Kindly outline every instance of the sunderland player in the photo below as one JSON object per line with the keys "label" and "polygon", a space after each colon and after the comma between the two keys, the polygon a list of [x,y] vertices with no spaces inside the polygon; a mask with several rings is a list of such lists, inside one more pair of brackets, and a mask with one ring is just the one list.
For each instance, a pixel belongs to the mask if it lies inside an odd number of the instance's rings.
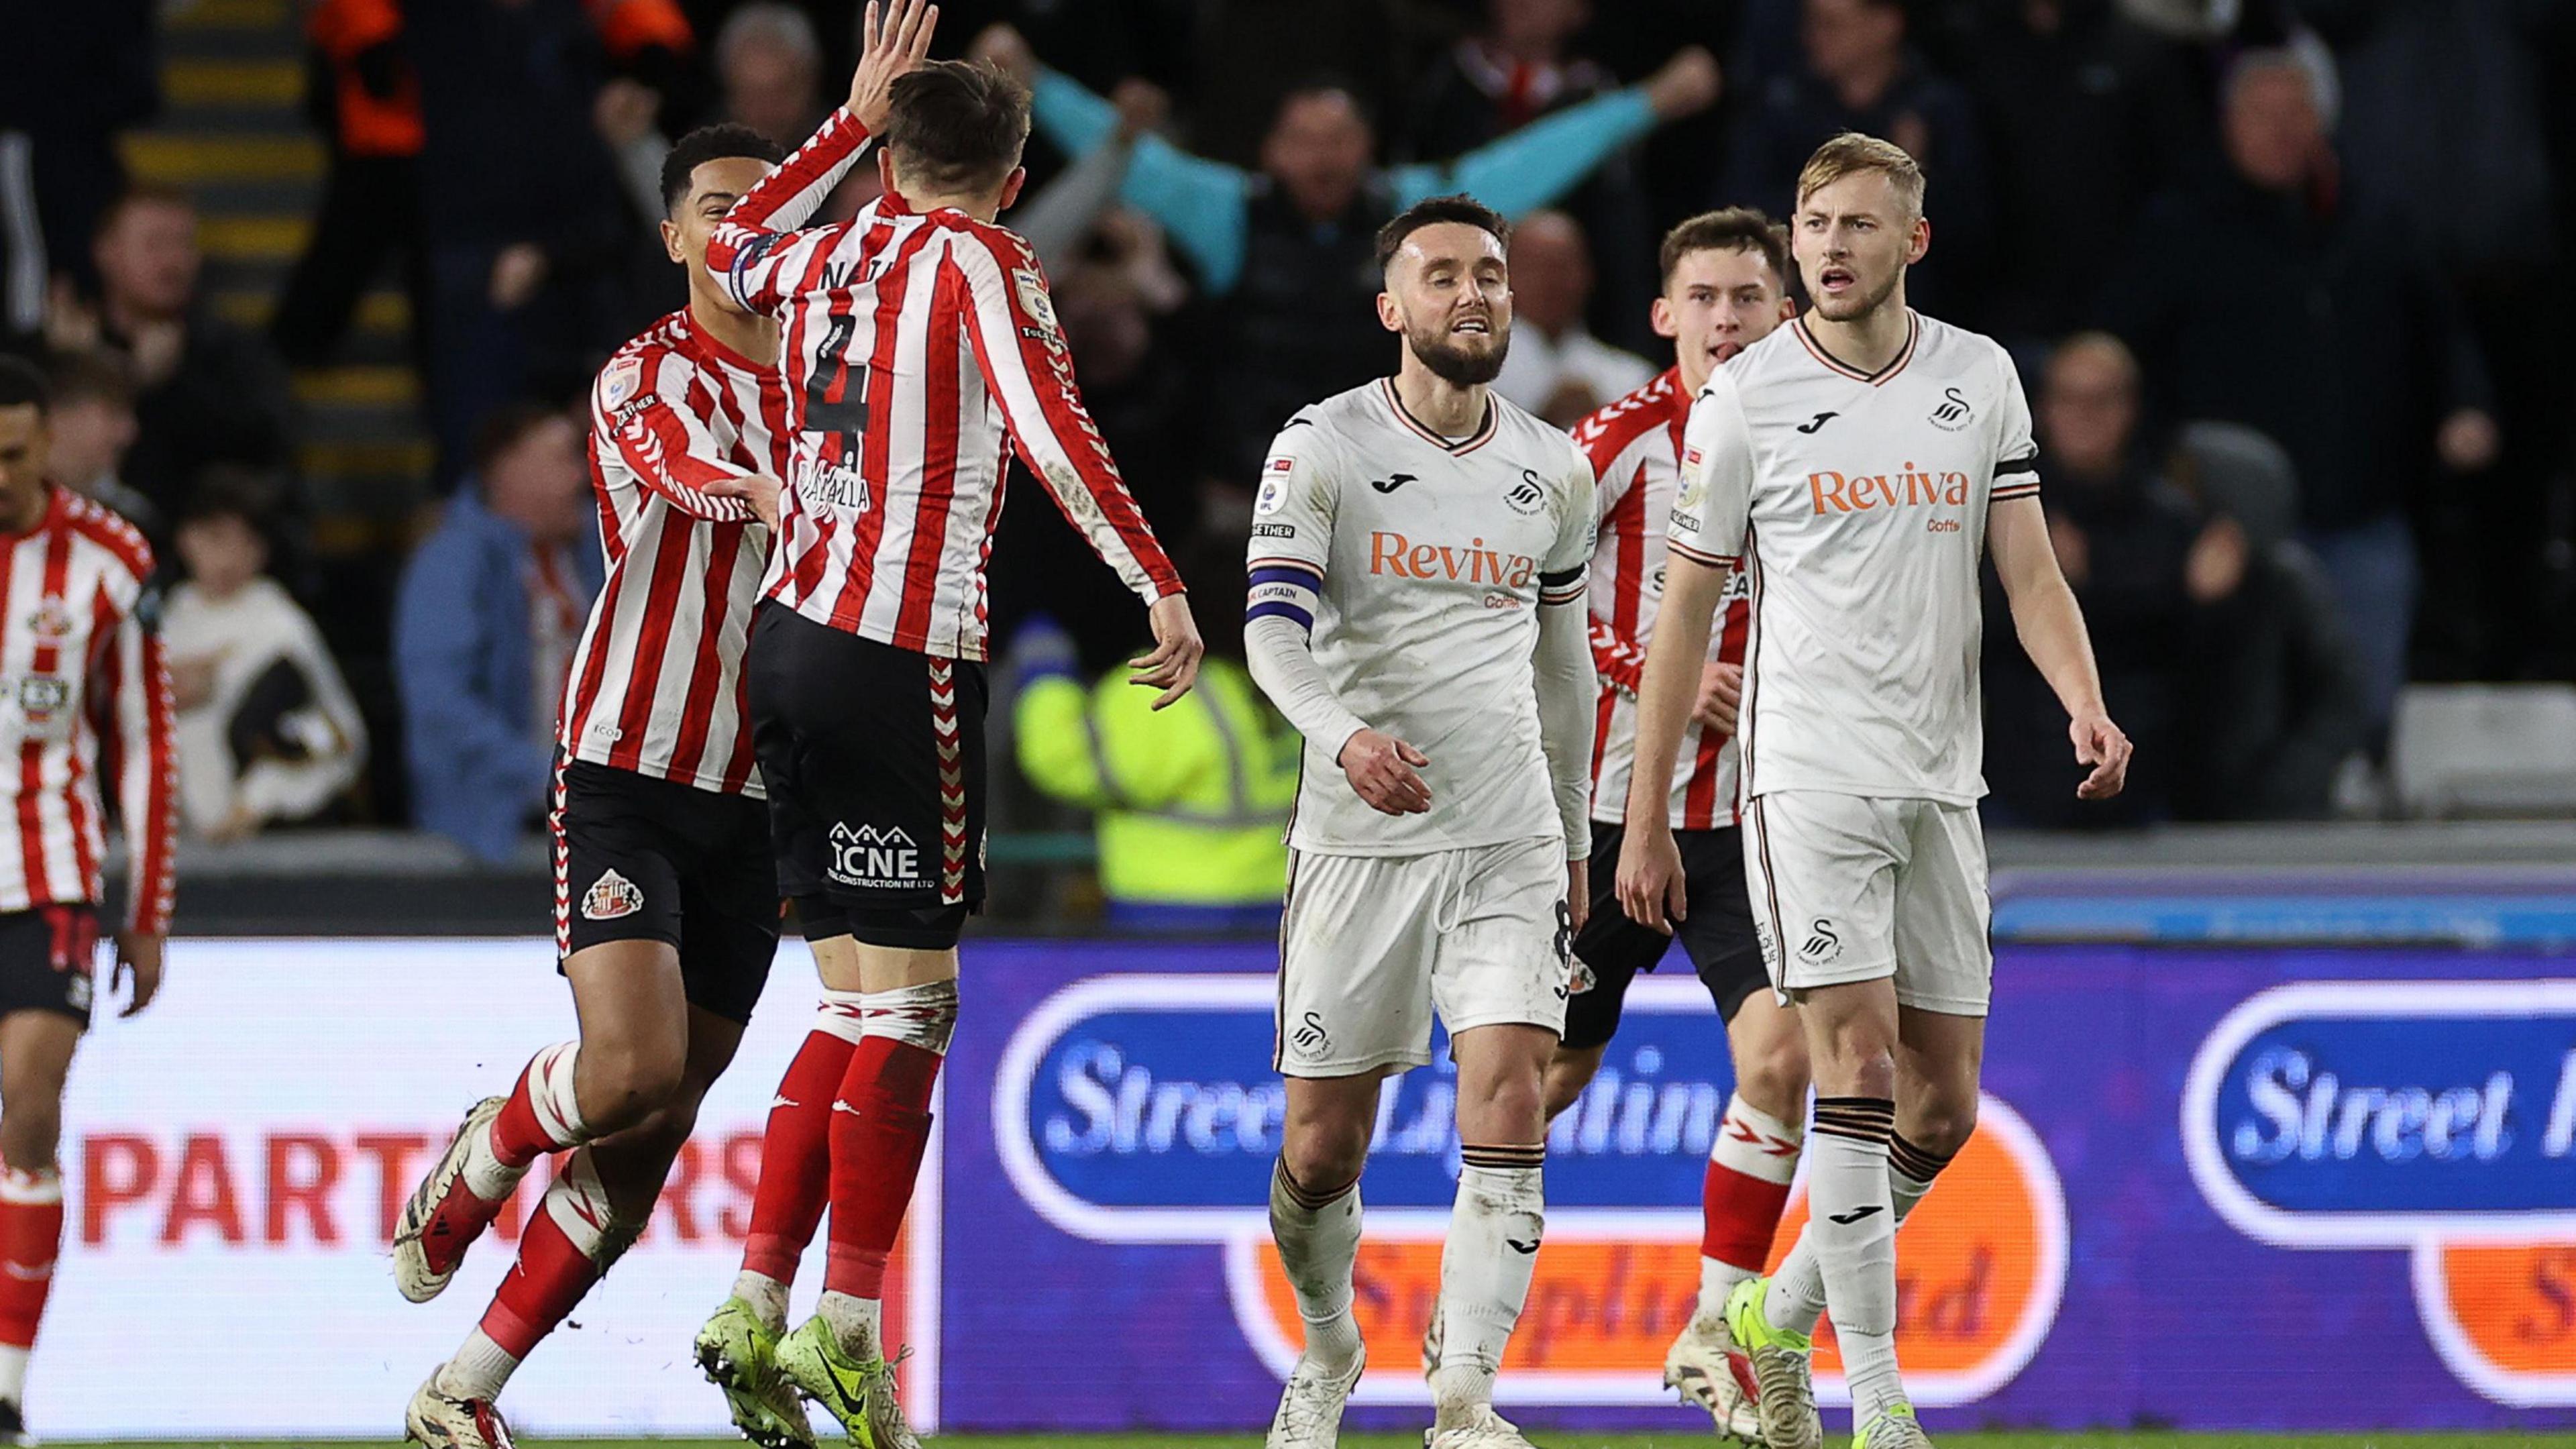
{"label": "sunderland player", "polygon": [[1572,936],[1589,902],[1587,801],[1595,682],[1582,607],[1594,531],[1592,472],[1566,436],[1489,392],[1508,345],[1511,309],[1502,218],[1467,197],[1426,199],[1380,230],[1380,321],[1403,338],[1398,373],[1302,410],[1275,439],[1257,494],[1245,640],[1254,678],[1306,740],[1283,930],[1275,1065],[1287,1078],[1286,1126],[1271,1193],[1272,1227],[1307,1333],[1269,1434],[1270,1449],[1329,1447],[1365,1360],[1352,1306],[1361,1174],[1385,1074],[1427,1064],[1434,1010],[1448,1029],[1457,1069],[1461,1176],[1443,1260],[1431,1449],[1526,1449],[1526,1440],[1491,1408],[1496,1371],[1530,1284],[1544,1218],[1542,1080],[1564,1022]]}
{"label": "sunderland player", "polygon": [[1636,733],[1638,675],[1659,614],[1667,565],[1665,535],[1679,481],[1682,435],[1690,404],[1714,370],[1789,320],[1786,231],[1757,210],[1729,209],[1689,218],[1666,235],[1661,250],[1662,293],[1653,304],[1652,326],[1675,343],[1676,364],[1643,387],[1601,409],[1573,430],[1594,474],[1601,527],[1590,580],[1592,654],[1601,679],[1591,801],[1592,857],[1606,866],[1593,879],[1592,910],[1573,947],[1578,966],[1563,1039],[1546,1077],[1546,1108],[1551,1119],[1579,1101],[1618,1028],[1624,994],[1639,971],[1652,971],[1676,935],[1726,1023],[1736,1083],[1705,1169],[1699,1307],[1667,1353],[1666,1381],[1711,1414],[1719,1431],[1758,1439],[1761,1421],[1742,1387],[1751,1367],[1726,1333],[1723,1305],[1734,1284],[1761,1275],[1796,1170],[1804,1128],[1807,1069],[1798,1019],[1767,992],[1737,834],[1735,729],[1748,610],[1741,588],[1731,590],[1701,673],[1666,815],[1684,863],[1686,908],[1675,912],[1672,935],[1631,921],[1617,906],[1609,864],[1618,860]]}
{"label": "sunderland player", "polygon": [[[576,650],[562,700],[553,827],[557,953],[577,1006],[581,1037],[540,1050],[507,1096],[482,1101],[403,1210],[394,1246],[398,1288],[416,1303],[437,1295],[538,1157],[570,1152],[525,1229],[515,1266],[467,1342],[418,1389],[405,1418],[409,1437],[440,1449],[507,1449],[508,1429],[494,1402],[512,1372],[607,1270],[642,1228],[707,1089],[730,1061],[769,972],[781,910],[743,692],[745,641],[771,535],[760,515],[774,503],[788,411],[770,321],[733,303],[705,267],[707,235],[780,152],[748,128],[719,125],[685,136],[663,164],[664,245],[689,276],[690,303],[617,351],[595,381],[590,454],[607,557],[607,578]],[[740,1426],[764,1445],[811,1442],[792,1394],[737,1399]]]}
{"label": "sunderland player", "polygon": [[[999,71],[954,62],[918,63],[937,11],[911,0],[881,20],[873,3],[864,19],[869,64],[893,70],[877,163],[886,194],[847,224],[799,230],[880,128],[846,109],[737,205],[709,251],[738,302],[781,318],[793,438],[780,535],[751,642],[751,701],[783,891],[792,897],[828,987],[860,992],[861,1037],[829,1094],[804,1105],[828,1125],[830,1230],[819,1312],[778,1345],[777,1368],[870,1449],[912,1447],[881,1332],[882,1280],[929,1136],[934,1082],[956,1018],[958,935],[983,898],[985,561],[1000,510],[1006,443],[1148,610],[1158,648],[1135,663],[1134,680],[1171,702],[1191,685],[1202,649],[1176,572],[1128,493],[1074,386],[1069,353],[1033,252],[992,218],[1019,194],[1027,92]],[[784,1323],[784,1282],[755,1270],[736,1292],[772,1332]],[[814,1096],[792,1073],[781,1097]]]}
{"label": "sunderland player", "polygon": [[132,982],[124,1017],[143,1010],[159,987],[173,888],[175,820],[171,689],[153,626],[152,553],[139,533],[107,509],[46,480],[48,394],[42,376],[21,360],[0,358],[0,665],[9,682],[0,717],[18,762],[0,786],[0,807],[18,822],[17,846],[0,859],[0,1443],[21,1443],[27,1364],[51,1284],[65,1214],[57,1154],[65,1077],[92,1011],[107,802],[100,787],[110,786],[130,857],[123,922],[113,931],[117,980]]}
{"label": "sunderland player", "polygon": [[1799,1004],[1818,1093],[1808,1163],[1811,1222],[1777,1276],[1738,1284],[1726,1305],[1730,1333],[1754,1358],[1767,1440],[1778,1449],[1817,1444],[1819,1428],[1802,1412],[1810,1332],[1829,1303],[1853,1394],[1856,1449],[1928,1444],[1899,1381],[1895,1345],[1895,1227],[1973,1130],[1991,973],[1986,863],[1980,827],[1979,556],[1990,546],[2023,646],[2069,712],[2082,798],[2105,798],[2122,788],[2131,745],[2106,714],[2084,621],[2055,561],[2041,507],[2028,408],[2009,356],[1990,339],[1919,316],[1905,305],[1904,272],[1928,247],[1922,172],[1902,148],[1848,132],[1817,150],[1800,176],[1792,244],[1813,309],[1712,375],[1690,412],[1663,617],[1640,685],[1637,754],[1616,891],[1631,917],[1657,927],[1686,902],[1681,859],[1662,814],[1681,731],[1697,688],[1710,621],[1736,568],[1749,573],[1752,609],[1741,725],[1746,867],[1765,959],[1776,989]]}

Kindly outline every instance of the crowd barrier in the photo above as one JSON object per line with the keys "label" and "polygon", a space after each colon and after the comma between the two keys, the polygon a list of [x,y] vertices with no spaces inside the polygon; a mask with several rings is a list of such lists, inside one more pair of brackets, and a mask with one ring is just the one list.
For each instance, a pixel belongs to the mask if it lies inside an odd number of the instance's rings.
{"label": "crowd barrier", "polygon": [[[1980,1130],[1900,1236],[1900,1345],[1930,1425],[2290,1429],[2576,1428],[2576,969],[2558,937],[2510,926],[2469,946],[2055,944],[2005,914]],[[508,1261],[507,1241],[485,1244],[440,1301],[413,1308],[394,1294],[386,1252],[393,1211],[463,1109],[572,1027],[567,999],[538,941],[182,941],[164,1000],[135,1021],[101,1021],[74,1074],[68,1116],[69,1227],[52,1310],[30,1380],[30,1419],[55,1437],[388,1434],[416,1381],[469,1330]],[[1267,1239],[1264,1205],[1284,1095],[1270,1063],[1273,954],[1261,944],[979,941],[888,1323],[915,1351],[902,1368],[916,1422],[953,1429],[1253,1428],[1266,1420],[1294,1351],[1296,1318]],[[1695,1294],[1698,1183],[1729,1087],[1721,1032],[1694,982],[1672,970],[1641,982],[1602,1076],[1551,1137],[1546,1247],[1500,1389],[1507,1411],[1531,1426],[1689,1427],[1660,1381],[1660,1356]],[[734,1272],[771,1086],[811,1016],[812,975],[791,943],[731,1075],[718,1086],[651,1230],[504,1399],[525,1433],[720,1432],[721,1405],[688,1361],[688,1339]],[[1358,1308],[1372,1356],[1351,1423],[1418,1427],[1427,1399],[1415,1366],[1456,1169],[1452,1072],[1435,1066],[1388,1085],[1372,1150]],[[1830,1339],[1820,1349],[1820,1396],[1842,1398]]]}

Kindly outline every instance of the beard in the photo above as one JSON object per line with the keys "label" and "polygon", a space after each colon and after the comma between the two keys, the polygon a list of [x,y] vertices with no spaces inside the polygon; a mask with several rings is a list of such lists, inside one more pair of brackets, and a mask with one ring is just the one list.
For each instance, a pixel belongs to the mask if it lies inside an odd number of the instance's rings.
{"label": "beard", "polygon": [[1876,288],[1863,293],[1848,294],[1838,301],[1819,292],[1810,292],[1814,311],[1827,321],[1850,322],[1872,314],[1888,301],[1903,277],[1905,268],[1895,268]]}
{"label": "beard", "polygon": [[1437,331],[1407,333],[1407,348],[1436,376],[1453,385],[1462,387],[1489,384],[1501,372],[1509,347],[1509,331],[1498,330],[1488,336],[1492,346],[1477,350],[1463,344],[1443,326]]}

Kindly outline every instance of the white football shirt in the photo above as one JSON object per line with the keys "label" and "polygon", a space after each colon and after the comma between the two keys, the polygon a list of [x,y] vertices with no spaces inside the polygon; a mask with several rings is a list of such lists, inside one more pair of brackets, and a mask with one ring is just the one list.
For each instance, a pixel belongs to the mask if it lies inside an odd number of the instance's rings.
{"label": "white football shirt", "polygon": [[1288,840],[1297,851],[1339,855],[1406,856],[1565,833],[1541,741],[1534,666],[1540,604],[1578,605],[1595,534],[1591,471],[1569,437],[1495,395],[1483,424],[1467,439],[1447,440],[1408,416],[1384,379],[1302,409],[1273,442],[1258,491],[1249,554],[1250,618],[1282,614],[1310,628],[1312,654],[1339,702],[1373,728],[1412,745],[1431,761],[1421,772],[1434,802],[1427,813],[1391,817],[1362,802],[1335,761],[1342,739],[1306,741],[1299,799]]}
{"label": "white football shirt", "polygon": [[1909,343],[1886,368],[1867,374],[1833,359],[1795,320],[1720,367],[1695,400],[1685,432],[1682,489],[1670,521],[1669,548],[1708,564],[1741,563],[1751,578],[1752,615],[1742,716],[1743,798],[1796,789],[1970,804],[1983,795],[1980,680],[1981,606],[1979,569],[1990,503],[2038,494],[2029,408],[2010,357],[1992,339],[1908,312]]}

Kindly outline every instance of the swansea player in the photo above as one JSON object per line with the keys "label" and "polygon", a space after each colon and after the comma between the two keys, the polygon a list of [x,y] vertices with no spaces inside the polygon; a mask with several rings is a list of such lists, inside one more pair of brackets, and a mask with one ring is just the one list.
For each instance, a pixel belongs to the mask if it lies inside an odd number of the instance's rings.
{"label": "swansea player", "polygon": [[[590,449],[608,568],[564,685],[553,825],[557,958],[576,1000],[581,1036],[538,1051],[507,1095],[480,1102],[402,1212],[394,1248],[398,1288],[413,1302],[434,1298],[539,1156],[570,1152],[521,1237],[517,1263],[467,1342],[418,1389],[406,1417],[409,1436],[438,1449],[507,1449],[508,1429],[494,1402],[513,1371],[609,1268],[642,1228],[707,1089],[730,1061],[766,979],[779,932],[780,904],[742,688],[747,632],[766,557],[788,413],[771,321],[734,303],[705,268],[708,233],[780,153],[748,128],[721,125],[685,136],[663,165],[664,244],[689,275],[690,303],[617,351],[593,386]],[[737,1422],[765,1445],[808,1441],[800,1405],[774,1389],[736,1399]]]}
{"label": "swansea player", "polygon": [[1270,1449],[1329,1447],[1365,1362],[1352,1308],[1361,1173],[1386,1073],[1428,1064],[1434,1011],[1447,1029],[1457,1069],[1461,1174],[1443,1260],[1431,1449],[1525,1449],[1526,1441],[1491,1406],[1497,1367],[1528,1290],[1543,1225],[1544,1075],[1565,1019],[1570,940],[1587,906],[1588,793],[1595,683],[1582,604],[1595,529],[1591,471],[1567,436],[1491,393],[1512,321],[1503,219],[1470,198],[1426,199],[1390,220],[1379,233],[1380,321],[1402,338],[1398,373],[1301,410],[1274,441],[1255,502],[1246,644],[1254,678],[1306,741],[1282,937],[1276,1067],[1287,1077],[1287,1117],[1270,1202],[1273,1231],[1307,1330],[1269,1433]]}
{"label": "swansea player", "polygon": [[[709,251],[737,302],[781,319],[793,438],[780,534],[751,641],[750,696],[780,873],[827,983],[861,991],[861,1036],[828,1100],[830,1228],[820,1310],[778,1345],[778,1369],[872,1449],[912,1446],[881,1331],[882,1281],[929,1137],[934,1084],[956,1018],[959,932],[984,897],[986,558],[1000,510],[1007,441],[1087,541],[1147,606],[1158,648],[1136,662],[1135,681],[1175,700],[1194,679],[1201,646],[1176,572],[1131,498],[1074,385],[1070,355],[1033,252],[993,218],[1019,194],[1029,97],[999,71],[954,62],[918,63],[937,11],[911,0],[881,18],[873,3],[864,17],[867,54],[904,56],[881,125],[845,109],[737,204]],[[799,230],[880,129],[883,197],[846,224]],[[749,1305],[784,1317],[783,1290]]]}
{"label": "swansea player", "polygon": [[1736,727],[1748,610],[1741,578],[1730,588],[1700,676],[1665,815],[1683,861],[1686,907],[1674,912],[1672,935],[1631,920],[1617,907],[1610,864],[1618,859],[1637,732],[1636,690],[1663,601],[1667,529],[1679,483],[1683,433],[1690,406],[1716,368],[1770,334],[1790,317],[1787,232],[1761,212],[1732,208],[1688,218],[1666,235],[1660,251],[1662,282],[1651,324],[1675,344],[1675,366],[1584,420],[1573,433],[1593,472],[1601,526],[1589,586],[1593,658],[1601,679],[1590,813],[1593,859],[1602,861],[1586,926],[1574,942],[1577,970],[1562,1042],[1547,1072],[1546,1106],[1551,1120],[1580,1100],[1620,1023],[1624,994],[1639,971],[1652,971],[1677,936],[1725,1022],[1736,1082],[1704,1172],[1699,1309],[1673,1342],[1666,1361],[1666,1382],[1709,1412],[1722,1432],[1758,1438],[1760,1421],[1743,1387],[1751,1368],[1725,1331],[1724,1304],[1734,1284],[1761,1275],[1799,1161],[1807,1088],[1806,1053],[1797,1017],[1767,991],[1738,837]]}
{"label": "swansea player", "polygon": [[117,979],[132,982],[126,1017],[144,1009],[158,989],[172,902],[176,818],[171,689],[153,619],[151,550],[137,531],[106,508],[46,479],[49,399],[43,376],[17,358],[0,359],[0,666],[9,682],[0,717],[19,763],[0,784],[0,806],[17,825],[16,848],[0,853],[0,1444],[21,1442],[27,1365],[51,1285],[65,1214],[57,1154],[66,1075],[92,1013],[107,820],[120,820],[130,858],[124,916],[113,932]]}
{"label": "swansea player", "polygon": [[1809,1155],[1810,1224],[1778,1276],[1739,1283],[1726,1306],[1730,1334],[1753,1354],[1768,1441],[1780,1449],[1817,1443],[1819,1429],[1800,1409],[1812,1325],[1829,1303],[1853,1394],[1856,1449],[1927,1444],[1900,1383],[1895,1348],[1895,1227],[1973,1130],[1991,973],[1986,862],[1980,829],[1979,560],[1990,547],[2024,648],[2065,705],[2084,799],[2120,790],[2131,746],[2106,714],[2084,621],[2056,563],[2040,504],[2028,407],[2009,356],[1990,339],[1919,316],[1905,305],[1905,271],[1929,246],[1921,170],[1901,147],[1847,132],[1818,149],[1800,176],[1792,242],[1812,309],[1710,376],[1689,417],[1663,614],[1645,666],[1617,895],[1633,919],[1659,927],[1687,904],[1683,863],[1663,816],[1675,751],[1698,688],[1710,622],[1737,568],[1749,574],[1752,612],[1741,725],[1746,867],[1772,983],[1799,1004],[1818,1092]]}

